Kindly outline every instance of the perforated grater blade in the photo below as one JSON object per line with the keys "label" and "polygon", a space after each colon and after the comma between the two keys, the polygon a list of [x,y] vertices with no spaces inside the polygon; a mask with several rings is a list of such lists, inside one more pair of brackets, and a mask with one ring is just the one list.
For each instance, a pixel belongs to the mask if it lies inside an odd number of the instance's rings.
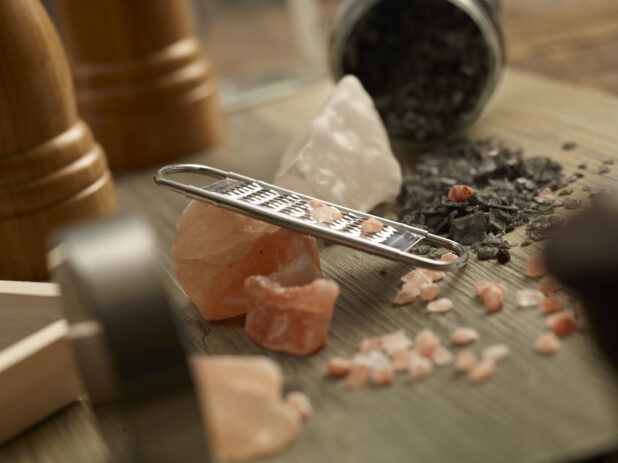
{"label": "perforated grater blade", "polygon": [[[238,212],[246,215],[325,240],[401,262],[436,270],[451,270],[464,266],[468,259],[468,252],[465,247],[454,241],[430,233],[422,229],[350,209],[325,201],[288,190],[248,177],[198,164],[174,164],[160,168],[153,178],[156,184],[189,197]],[[458,255],[457,259],[446,261],[427,258],[410,252],[417,244],[423,240],[434,245],[453,251]],[[342,217],[330,223],[317,222],[310,215],[311,208],[307,202],[316,199],[340,212]],[[172,180],[169,175],[180,173],[200,174],[217,180],[203,187],[199,187]],[[385,225],[379,233],[361,235],[361,223],[371,217],[378,219]]]}

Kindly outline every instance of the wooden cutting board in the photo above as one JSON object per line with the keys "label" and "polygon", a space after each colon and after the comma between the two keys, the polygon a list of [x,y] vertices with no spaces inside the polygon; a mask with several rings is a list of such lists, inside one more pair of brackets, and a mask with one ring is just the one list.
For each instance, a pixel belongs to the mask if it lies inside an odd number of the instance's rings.
{"label": "wooden cutting board", "polygon": [[[554,358],[539,357],[532,350],[532,342],[545,327],[540,310],[515,308],[515,290],[534,285],[522,275],[526,260],[541,251],[538,245],[512,249],[512,261],[505,266],[473,259],[465,269],[449,275],[441,284],[441,294],[454,300],[454,310],[446,314],[428,314],[418,302],[407,307],[393,306],[391,302],[399,286],[399,277],[409,269],[404,266],[338,246],[323,247],[321,253],[324,275],[338,281],[342,290],[332,322],[328,347],[310,357],[296,357],[267,351],[254,344],[243,329],[243,317],[216,323],[205,323],[174,280],[170,252],[176,220],[188,200],[153,186],[151,170],[115,178],[121,209],[142,215],[157,230],[161,261],[167,273],[166,288],[183,321],[195,352],[269,355],[283,367],[287,388],[304,390],[312,399],[316,415],[304,426],[296,443],[284,453],[265,462],[344,462],[565,461],[618,447],[618,390],[615,375],[601,357],[590,334],[577,334],[565,340],[562,351]],[[568,174],[577,171],[580,162],[589,165],[582,179],[575,183],[573,197],[588,201],[581,187],[618,188],[618,98],[512,70],[505,81],[502,93],[488,115],[469,132],[470,137],[495,135],[524,148],[527,155],[546,155],[560,161]],[[344,384],[324,378],[324,362],[334,355],[350,356],[360,338],[402,329],[412,334],[427,326],[445,338],[458,325],[476,326],[482,336],[475,348],[498,342],[510,345],[511,353],[490,383],[476,387],[455,374],[452,367],[441,367],[430,380],[412,385],[403,374],[389,387],[346,392]],[[188,157],[185,161],[203,163],[271,181],[281,153],[294,134],[301,130],[325,99],[332,85],[324,82],[295,97],[228,116],[230,134],[228,143],[215,152]],[[105,453],[86,405],[76,404],[1,448],[0,462],[62,462],[105,461]],[[489,317],[473,296],[473,283],[482,278],[506,281],[509,288],[505,310]],[[608,174],[597,175],[598,166],[611,157],[616,163]],[[404,168],[413,168],[414,154],[399,153]],[[560,146],[565,140],[577,142],[577,149],[564,152]],[[517,230],[507,238],[518,243],[523,239],[523,230]]]}

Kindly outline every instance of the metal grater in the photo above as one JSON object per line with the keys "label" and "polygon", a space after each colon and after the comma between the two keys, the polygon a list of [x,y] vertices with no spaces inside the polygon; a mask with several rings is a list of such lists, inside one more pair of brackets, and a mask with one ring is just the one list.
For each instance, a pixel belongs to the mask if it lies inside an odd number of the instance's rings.
{"label": "metal grater", "polygon": [[[224,207],[240,213],[325,240],[398,261],[437,270],[449,270],[461,267],[468,261],[468,250],[457,242],[429,233],[425,230],[350,209],[325,201],[288,190],[245,176],[198,164],[174,164],[160,168],[154,177],[154,182],[163,187],[183,194],[189,197],[215,205]],[[410,252],[421,240],[455,252],[459,256],[454,261],[444,261],[427,258]],[[322,223],[311,218],[308,200],[316,199],[340,212],[343,217],[330,223]],[[179,173],[199,174],[218,180],[203,187],[199,187],[172,180],[167,176]],[[361,235],[361,223],[372,216],[384,224],[382,231],[369,235]]]}

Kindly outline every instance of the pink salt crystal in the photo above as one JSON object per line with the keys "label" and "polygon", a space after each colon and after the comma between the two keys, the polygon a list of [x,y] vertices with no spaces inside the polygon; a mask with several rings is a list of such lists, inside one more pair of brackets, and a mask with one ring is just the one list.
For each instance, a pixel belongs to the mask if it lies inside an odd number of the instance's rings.
{"label": "pink salt crystal", "polygon": [[468,377],[472,382],[477,383],[482,383],[490,379],[493,375],[495,371],[496,367],[496,363],[493,359],[489,358],[485,358],[476,364],[473,368],[468,371]]}
{"label": "pink salt crystal", "polygon": [[364,354],[368,354],[372,351],[377,351],[381,350],[382,346],[382,341],[380,337],[369,337],[361,340],[356,347],[356,351]]}
{"label": "pink salt crystal", "polygon": [[333,357],[328,360],[326,366],[327,371],[329,375],[336,378],[345,377],[349,373],[352,363],[353,362],[349,359],[341,357]]}
{"label": "pink salt crystal", "polygon": [[431,355],[431,359],[433,363],[437,366],[443,366],[449,364],[453,361],[454,356],[449,350],[442,346],[440,346],[434,350]]}
{"label": "pink salt crystal", "polygon": [[457,255],[453,253],[449,252],[448,252],[441,255],[441,260],[444,261],[452,261],[456,259],[457,259]]}
{"label": "pink salt crystal", "polygon": [[508,346],[503,344],[495,344],[487,347],[482,351],[481,355],[483,359],[490,359],[497,363],[503,360],[510,354],[510,350]]}
{"label": "pink salt crystal", "polygon": [[414,356],[410,361],[409,370],[409,374],[411,379],[415,381],[422,380],[428,378],[432,374],[433,370],[433,366],[431,362],[427,359],[423,357]]}
{"label": "pink salt crystal", "polygon": [[547,273],[544,262],[540,256],[534,256],[528,260],[525,273],[527,277],[535,278],[542,277]]}
{"label": "pink salt crystal", "polygon": [[430,275],[423,269],[418,268],[409,272],[401,277],[401,281],[409,285],[409,287],[414,287],[420,290],[420,286],[425,283],[430,283],[433,281]]}
{"label": "pink salt crystal", "polygon": [[463,345],[471,343],[476,341],[479,339],[479,335],[478,331],[473,328],[467,327],[457,327],[451,334],[451,340],[454,345]]}
{"label": "pink salt crystal", "polygon": [[441,313],[446,312],[452,309],[453,305],[452,301],[448,298],[441,298],[431,302],[427,306],[427,311],[434,313]]}
{"label": "pink salt crystal", "polygon": [[246,312],[243,290],[244,280],[250,275],[268,275],[274,272],[286,274],[298,284],[307,283],[321,276],[318,249],[314,238],[269,224],[234,212],[199,201],[191,201],[177,222],[177,233],[172,250],[176,276],[186,293],[207,320],[216,320],[236,316]]}
{"label": "pink salt crystal", "polygon": [[297,413],[302,421],[306,421],[310,418],[313,413],[313,408],[310,401],[308,396],[302,392],[296,391],[292,391],[286,395],[285,400],[286,403],[290,409]]}
{"label": "pink salt crystal", "polygon": [[318,222],[323,223],[330,223],[335,221],[341,218],[342,214],[335,209],[326,205],[321,206],[323,207],[318,207],[310,211],[310,217]]}
{"label": "pink salt crystal", "polygon": [[449,200],[455,202],[462,202],[474,194],[474,191],[467,185],[455,185],[449,190],[448,197]]}
{"label": "pink salt crystal", "polygon": [[483,291],[483,292],[481,297],[487,310],[490,312],[496,312],[501,310],[504,304],[504,293],[501,288],[495,285]]}
{"label": "pink salt crystal", "polygon": [[459,353],[456,359],[455,367],[458,371],[462,372],[466,372],[470,370],[476,366],[478,359],[475,353],[471,350],[467,349]]}
{"label": "pink salt crystal", "polygon": [[534,345],[534,350],[538,353],[545,355],[550,355],[555,353],[560,350],[561,346],[561,342],[557,336],[552,332],[544,332],[535,340]]}
{"label": "pink salt crystal", "polygon": [[303,355],[312,353],[326,344],[328,336],[328,330],[335,303],[340,291],[337,282],[316,278],[312,283],[302,286],[284,287],[264,276],[251,276],[245,282],[245,290],[247,301],[247,312],[245,330],[258,344],[271,349],[292,354]]}
{"label": "pink salt crystal", "polygon": [[565,300],[563,296],[559,294],[554,293],[541,302],[540,306],[543,312],[547,314],[558,312],[564,309],[565,304]]}
{"label": "pink salt crystal", "polygon": [[553,278],[549,276],[545,276],[540,280],[538,289],[546,296],[554,293],[559,290],[559,286],[557,282]]}
{"label": "pink salt crystal", "polygon": [[481,297],[485,292],[491,288],[495,288],[499,290],[502,294],[506,294],[506,288],[504,284],[500,283],[491,282],[486,280],[481,280],[475,284],[475,296]]}
{"label": "pink salt crystal", "polygon": [[440,339],[429,329],[423,329],[416,335],[415,341],[416,349],[420,355],[427,357],[431,356],[434,350],[440,347],[441,343]]}
{"label": "pink salt crystal", "polygon": [[382,386],[391,384],[393,380],[394,374],[393,367],[389,365],[385,365],[380,367],[373,369],[371,373],[371,380],[372,384]]}
{"label": "pink salt crystal", "polygon": [[424,283],[420,288],[420,296],[422,300],[426,302],[434,300],[437,296],[439,292],[439,288],[436,284],[432,283]]}
{"label": "pink salt crystal", "polygon": [[325,206],[325,204],[319,200],[315,199],[312,199],[308,201],[308,205],[313,209],[314,209]]}
{"label": "pink salt crystal", "polygon": [[368,364],[359,362],[357,363],[353,363],[349,373],[346,380],[346,385],[349,390],[353,390],[358,389],[365,385],[369,376],[370,368]]}
{"label": "pink salt crystal", "polygon": [[577,324],[574,315],[572,311],[564,310],[563,311],[553,314],[547,317],[546,321],[546,325],[557,335],[562,337],[569,335],[574,332],[577,328]]}
{"label": "pink salt crystal", "polygon": [[419,354],[414,351],[410,350],[400,350],[393,353],[392,358],[392,365],[395,371],[404,371],[408,370],[411,360],[413,356],[418,356]]}
{"label": "pink salt crystal", "polygon": [[541,291],[533,289],[524,289],[516,291],[516,297],[517,305],[523,307],[537,306],[541,304],[545,299],[545,295]]}
{"label": "pink salt crystal", "polygon": [[384,224],[379,220],[372,217],[362,222],[361,227],[361,235],[367,235],[377,233],[383,230]]}
{"label": "pink salt crystal", "polygon": [[554,199],[555,197],[555,196],[550,188],[545,188],[538,196],[539,198],[543,198]]}
{"label": "pink salt crystal", "polygon": [[417,291],[411,288],[406,288],[404,284],[404,287],[400,290],[398,292],[395,297],[394,302],[399,305],[404,305],[412,303],[416,299]]}
{"label": "pink salt crystal", "polygon": [[398,330],[396,332],[384,335],[379,338],[381,347],[383,351],[390,355],[401,350],[406,350],[411,348],[413,344],[412,340],[402,331],[404,330]]}
{"label": "pink salt crystal", "polygon": [[427,269],[419,269],[420,271],[424,273],[434,282],[442,280],[445,276],[445,272]]}

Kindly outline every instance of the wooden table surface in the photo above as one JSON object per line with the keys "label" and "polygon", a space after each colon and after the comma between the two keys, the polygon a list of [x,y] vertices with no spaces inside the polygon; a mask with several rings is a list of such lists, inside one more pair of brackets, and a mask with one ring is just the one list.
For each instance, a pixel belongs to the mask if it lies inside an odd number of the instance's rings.
{"label": "wooden table surface", "polygon": [[[157,232],[161,262],[167,273],[166,288],[185,325],[194,352],[269,355],[283,367],[287,388],[304,390],[312,399],[316,412],[291,448],[266,462],[404,462],[497,461],[520,462],[570,461],[618,447],[618,391],[615,374],[602,359],[590,334],[577,334],[565,340],[563,350],[554,358],[539,357],[530,346],[543,327],[543,318],[537,309],[517,309],[514,302],[515,289],[533,286],[522,274],[527,258],[539,252],[539,245],[513,249],[513,259],[507,266],[472,260],[466,268],[449,275],[441,285],[442,294],[454,299],[455,309],[446,315],[427,314],[418,303],[398,308],[390,303],[399,286],[398,277],[409,269],[401,265],[334,245],[320,249],[325,276],[336,279],[343,289],[332,322],[328,347],[310,357],[297,357],[271,352],[255,345],[243,330],[242,317],[216,323],[204,322],[173,278],[170,249],[176,219],[187,201],[182,197],[153,186],[151,170],[115,176],[121,209],[143,216]],[[605,176],[595,173],[604,159],[618,159],[618,98],[607,93],[585,89],[511,69],[494,109],[470,131],[470,136],[496,135],[524,148],[528,155],[546,155],[561,161],[567,173],[576,171],[578,163],[587,162],[586,176],[575,184],[573,197],[588,199],[581,187],[614,188],[618,185],[618,166]],[[323,378],[324,360],[334,355],[350,355],[361,337],[381,334],[401,328],[413,334],[423,327],[432,328],[444,338],[454,326],[473,325],[481,332],[480,346],[504,341],[513,351],[490,383],[474,387],[445,367],[424,383],[412,385],[400,376],[391,387],[347,392],[343,384]],[[196,154],[183,160],[204,163],[271,181],[278,158],[289,141],[304,126],[327,96],[331,84],[323,81],[291,98],[230,115],[228,143],[213,152]],[[0,448],[0,462],[102,462],[108,460],[87,403],[79,401]],[[500,313],[488,317],[471,294],[474,282],[482,277],[508,282],[507,307]],[[574,151],[561,151],[561,144],[568,139],[579,143]],[[413,154],[398,154],[405,168],[413,166]],[[522,241],[522,229],[508,236],[509,240]],[[572,79],[587,86],[606,87]],[[582,9],[595,2],[579,2]]]}

